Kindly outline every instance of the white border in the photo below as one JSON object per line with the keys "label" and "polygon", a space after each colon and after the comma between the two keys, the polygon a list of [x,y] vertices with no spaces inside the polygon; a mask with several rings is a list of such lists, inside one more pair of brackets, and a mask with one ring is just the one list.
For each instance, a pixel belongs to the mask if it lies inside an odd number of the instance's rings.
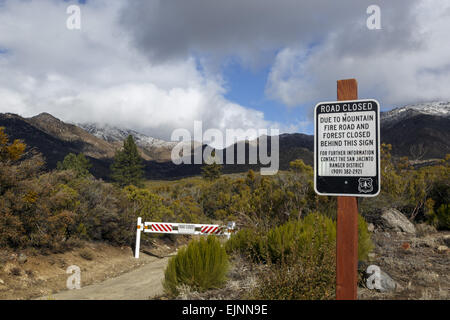
{"label": "white border", "polygon": [[[315,192],[319,195],[326,196],[342,196],[365,197],[374,197],[378,196],[381,190],[381,177],[380,156],[381,152],[380,145],[381,140],[380,129],[380,125],[381,121],[380,116],[380,103],[375,99],[358,99],[356,100],[351,100],[329,101],[321,102],[317,103],[314,109],[314,163],[313,167],[314,171],[314,188]],[[316,111],[318,106],[324,104],[336,104],[352,102],[362,102],[364,101],[375,101],[378,107],[377,110],[377,122],[378,146],[378,160],[377,158],[378,166],[378,192],[375,194],[354,194],[322,193],[318,192],[316,186],[317,174],[317,170],[316,166],[317,162],[316,156],[317,158],[317,134],[316,130],[319,128],[316,128],[317,123],[316,120],[317,115]]]}

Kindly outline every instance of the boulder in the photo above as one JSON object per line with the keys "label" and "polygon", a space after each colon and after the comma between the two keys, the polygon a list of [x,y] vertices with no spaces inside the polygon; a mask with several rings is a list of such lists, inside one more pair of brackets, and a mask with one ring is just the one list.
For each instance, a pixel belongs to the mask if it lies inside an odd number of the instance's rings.
{"label": "boulder", "polygon": [[389,208],[391,209],[386,209],[382,211],[381,215],[380,220],[384,228],[390,229],[394,231],[399,231],[412,234],[416,234],[416,230],[414,224],[409,221],[401,212],[393,208]]}

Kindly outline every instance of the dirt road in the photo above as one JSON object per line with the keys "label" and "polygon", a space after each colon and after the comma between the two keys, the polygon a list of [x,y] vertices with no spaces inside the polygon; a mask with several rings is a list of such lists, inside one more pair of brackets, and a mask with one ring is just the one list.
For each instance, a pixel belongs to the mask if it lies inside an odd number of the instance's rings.
{"label": "dirt road", "polygon": [[164,271],[169,258],[168,257],[160,259],[156,258],[152,261],[141,267],[132,271],[114,278],[111,278],[100,283],[87,286],[80,289],[70,290],[63,291],[49,296],[41,297],[40,300],[50,299],[61,300],[105,300],[109,299],[114,300],[143,300],[150,299],[155,296],[163,293],[162,280],[164,275]]}

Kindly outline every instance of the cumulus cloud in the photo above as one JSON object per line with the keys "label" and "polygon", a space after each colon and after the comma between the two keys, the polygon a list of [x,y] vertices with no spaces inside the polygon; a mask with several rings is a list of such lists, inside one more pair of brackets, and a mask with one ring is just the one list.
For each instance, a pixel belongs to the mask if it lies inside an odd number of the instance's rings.
{"label": "cumulus cloud", "polygon": [[363,27],[358,28],[356,24],[349,28],[338,28],[326,36],[324,40],[314,46],[309,47],[299,46],[287,46],[277,54],[268,79],[266,91],[272,98],[279,100],[290,106],[326,100],[335,100],[336,84],[334,80],[350,78],[357,78],[359,83],[359,97],[364,98],[378,98],[385,108],[415,102],[445,99],[450,99],[450,92],[448,85],[450,78],[450,44],[447,39],[450,28],[450,4],[436,1],[417,1],[405,6],[404,10],[392,11],[388,3],[381,6],[382,29],[373,31]]}
{"label": "cumulus cloud", "polygon": [[192,128],[194,120],[202,120],[205,128],[267,128],[273,126],[282,126],[265,119],[263,113],[226,100],[220,78],[202,71],[196,58],[188,55],[175,60],[155,63],[133,45],[131,35],[124,30],[118,19],[124,7],[130,3],[123,1],[89,1],[82,9],[81,30],[67,30],[66,25],[68,2],[46,0],[42,1],[6,1],[0,8],[0,47],[8,50],[0,55],[0,112],[14,112],[28,117],[45,111],[69,122],[97,122],[130,127],[159,138],[169,139],[174,128]]}
{"label": "cumulus cloud", "polygon": [[[450,28],[449,4],[444,1],[422,0],[380,0],[375,3],[371,0],[314,1],[288,0],[271,1],[265,0],[230,0],[226,1],[184,0],[137,0],[121,12],[120,19],[136,47],[153,61],[170,61],[194,53],[201,53],[210,60],[222,62],[225,56],[236,56],[244,66],[251,67],[269,66],[271,71],[267,80],[266,95],[289,106],[310,105],[318,101],[336,99],[336,80],[355,76],[360,82],[360,96],[376,97],[386,106],[420,101],[450,98],[450,93],[446,86],[450,72],[450,45],[447,39],[447,32]],[[381,9],[382,30],[369,30],[366,26],[367,8],[376,3]],[[146,21],[140,25],[135,21]]]}
{"label": "cumulus cloud", "polygon": [[310,106],[319,101],[336,99],[335,80],[356,76],[360,85],[360,97],[377,98],[383,106],[428,100],[450,99],[450,92],[446,86],[450,79],[450,46],[447,40],[450,27],[450,5],[441,1],[423,0],[377,0],[381,9],[382,29],[373,31],[366,28],[366,10],[373,0],[310,1],[296,0],[188,0],[115,0],[92,0],[81,6],[81,30],[67,30],[66,25],[66,9],[70,2],[56,0],[24,1],[0,0],[0,112],[15,112],[29,117],[45,110],[64,120],[76,122],[95,121],[130,127],[159,138],[168,139],[175,128],[192,128],[194,120],[203,120],[205,128],[279,128],[281,132],[299,131],[308,126],[307,118],[292,119],[290,123],[277,123],[266,118],[263,112],[226,99],[227,79],[223,78],[222,71],[230,57],[240,62],[243,68],[270,68],[265,91],[266,96],[289,106]]}
{"label": "cumulus cloud", "polygon": [[[257,64],[268,53],[278,51],[281,47],[306,46],[325,40],[328,35],[340,30],[345,30],[348,36],[343,38],[347,43],[360,42],[355,37],[360,29],[365,29],[367,7],[372,4],[373,0],[343,0],[339,1],[319,0],[312,1],[302,0],[229,0],[225,1],[195,0],[169,0],[165,1],[155,0],[135,0],[121,12],[121,22],[131,35],[136,47],[156,61],[165,61],[185,56],[193,52],[207,53],[208,56],[222,56],[231,55],[238,56],[246,64]],[[376,3],[383,7],[383,17],[395,25],[389,32],[391,36],[383,39],[384,47],[396,47],[401,43],[409,42],[411,35],[409,28],[414,18],[409,12],[418,0],[381,0]],[[363,53],[369,48],[355,45],[354,50]]]}

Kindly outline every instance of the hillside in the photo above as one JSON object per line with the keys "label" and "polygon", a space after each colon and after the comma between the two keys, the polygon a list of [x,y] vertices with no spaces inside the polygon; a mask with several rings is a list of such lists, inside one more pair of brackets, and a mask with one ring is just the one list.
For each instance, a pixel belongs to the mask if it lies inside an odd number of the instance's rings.
{"label": "hillside", "polygon": [[80,146],[81,151],[87,156],[94,158],[113,158],[116,147],[102,139],[96,137],[88,133],[78,126],[62,122],[62,121],[47,113],[42,113],[38,115],[27,119],[24,119],[32,125],[57,139],[68,142],[72,142]]}
{"label": "hillside", "polygon": [[[47,169],[55,168],[57,162],[63,160],[67,153],[83,153],[90,159],[93,164],[91,171],[97,177],[109,180],[109,168],[116,150],[121,148],[123,140],[130,134],[134,137],[145,165],[145,176],[149,179],[171,179],[201,174],[201,164],[191,165],[187,164],[175,165],[171,160],[171,151],[178,142],[169,142],[151,137],[131,129],[91,123],[78,125],[66,123],[47,113],[43,113],[30,118],[23,118],[13,113],[0,114],[0,126],[6,127],[6,132],[14,139],[22,139],[29,147],[37,150],[43,154],[47,161]],[[396,108],[390,111],[381,113],[381,142],[392,144],[393,148],[392,152],[395,157],[406,156],[413,160],[425,160],[445,157],[450,151],[450,102],[431,102]],[[296,159],[302,159],[308,164],[313,165],[314,136],[298,133],[282,134],[279,137],[280,171],[289,168],[289,162]],[[258,170],[262,165],[249,164],[249,152],[251,148],[258,148],[259,140],[239,142],[223,151],[223,161],[227,162],[226,155],[228,150],[234,147],[234,158],[231,164],[225,164],[222,170],[226,173],[242,172],[251,169]],[[246,155],[244,164],[237,164],[237,149],[240,144],[245,144]],[[193,160],[193,151],[201,146],[198,142],[194,142],[190,155]],[[270,138],[268,143],[270,151]]]}
{"label": "hillside", "polygon": [[170,160],[172,148],[178,143],[176,142],[169,142],[151,137],[130,129],[117,127],[106,124],[87,123],[83,124],[76,124],[81,128],[92,135],[117,147],[120,147],[122,143],[129,135],[133,136],[137,145],[145,156],[144,159],[149,160],[153,160],[162,162]]}
{"label": "hillside", "polygon": [[[56,167],[57,162],[63,160],[68,153],[76,153],[83,152],[91,147],[89,144],[84,142],[80,139],[63,139],[57,136],[44,131],[32,123],[37,121],[30,121],[14,114],[6,113],[8,114],[0,114],[0,126],[6,128],[6,132],[12,140],[17,139],[23,140],[27,144],[28,150],[33,149],[42,153],[46,160],[47,168],[52,169]],[[105,174],[108,167],[106,163],[88,155],[87,156],[92,163],[93,161],[93,173],[101,177]]]}
{"label": "hillside", "polygon": [[450,153],[450,102],[431,102],[397,108],[381,114],[381,141],[393,145],[393,155],[398,156],[407,156],[413,160],[420,159],[443,158],[446,154]]}

